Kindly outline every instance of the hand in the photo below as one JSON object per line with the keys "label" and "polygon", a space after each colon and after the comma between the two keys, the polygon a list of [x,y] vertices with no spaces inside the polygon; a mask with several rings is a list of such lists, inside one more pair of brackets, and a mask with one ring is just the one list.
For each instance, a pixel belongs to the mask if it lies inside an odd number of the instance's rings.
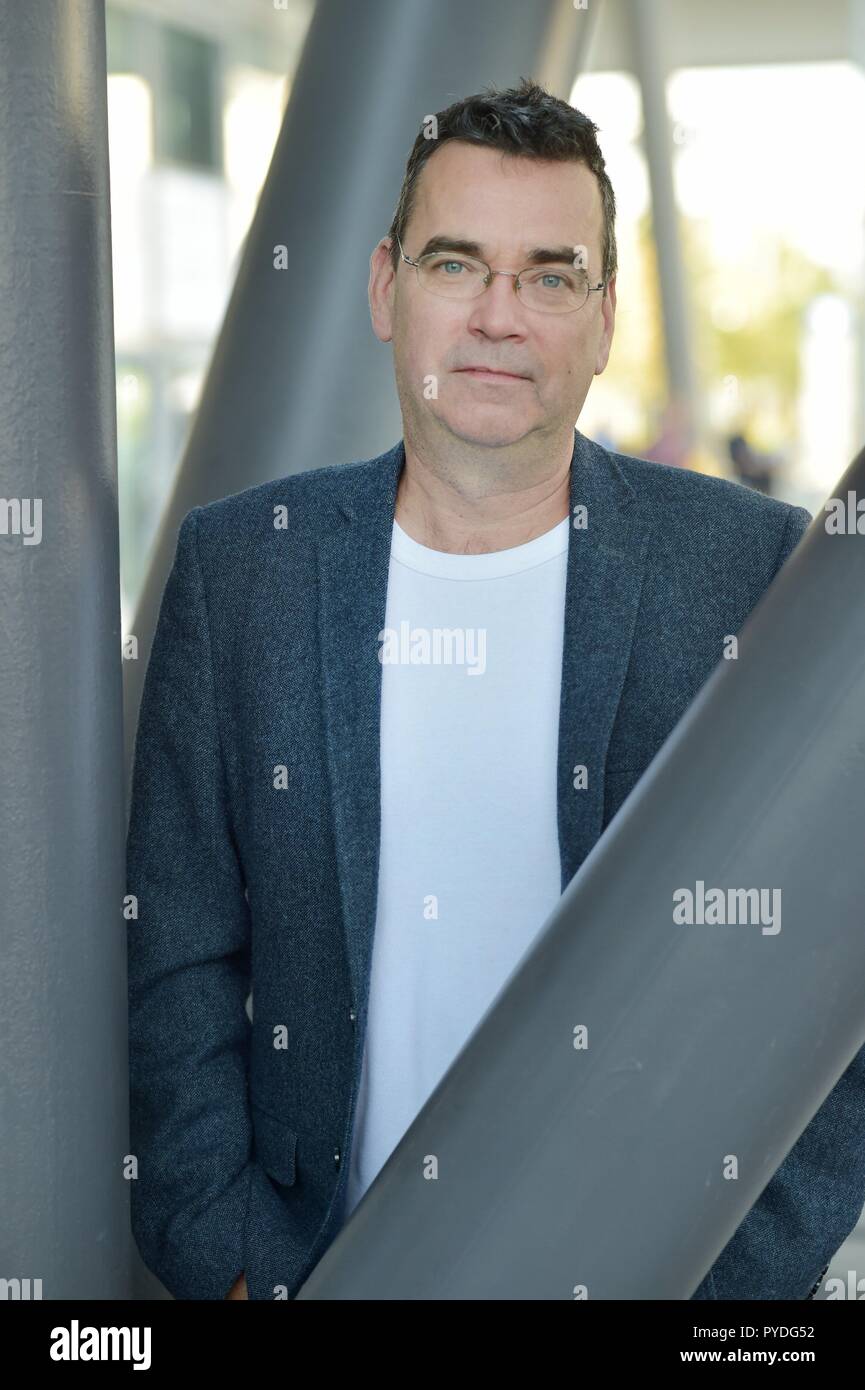
{"label": "hand", "polygon": [[226,1296],[227,1300],[248,1300],[249,1296],[245,1277],[245,1273],[241,1273]]}

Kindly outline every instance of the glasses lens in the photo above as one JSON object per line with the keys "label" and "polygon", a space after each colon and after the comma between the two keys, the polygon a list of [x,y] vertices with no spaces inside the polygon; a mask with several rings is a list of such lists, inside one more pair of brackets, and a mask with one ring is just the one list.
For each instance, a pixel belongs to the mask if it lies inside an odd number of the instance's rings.
{"label": "glasses lens", "polygon": [[488,268],[480,262],[464,256],[443,252],[422,257],[418,264],[418,275],[421,285],[430,292],[447,298],[460,299],[472,298],[482,293]]}
{"label": "glasses lens", "polygon": [[522,300],[528,307],[547,312],[568,312],[582,307],[588,298],[589,290],[589,280],[586,271],[571,267],[556,265],[548,265],[533,268],[521,273],[519,294]]}

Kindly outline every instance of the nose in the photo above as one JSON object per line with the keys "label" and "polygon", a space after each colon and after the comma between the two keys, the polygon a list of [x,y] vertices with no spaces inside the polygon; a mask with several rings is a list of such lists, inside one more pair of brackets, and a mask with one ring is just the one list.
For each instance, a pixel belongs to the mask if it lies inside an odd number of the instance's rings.
{"label": "nose", "polygon": [[512,336],[525,336],[524,310],[514,289],[515,275],[498,272],[493,274],[490,282],[481,295],[470,301],[470,312],[467,326],[470,330],[481,332],[491,338],[502,338]]}

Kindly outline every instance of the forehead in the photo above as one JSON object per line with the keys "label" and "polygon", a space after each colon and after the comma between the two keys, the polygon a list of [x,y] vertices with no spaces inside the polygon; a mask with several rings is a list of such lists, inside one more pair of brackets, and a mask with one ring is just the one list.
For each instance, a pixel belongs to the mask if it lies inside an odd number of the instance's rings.
{"label": "forehead", "polygon": [[596,178],[588,166],[572,161],[551,161],[511,155],[458,140],[449,140],[431,155],[419,176],[412,213],[406,231],[415,240],[443,233],[468,237],[482,244],[490,254],[552,244],[582,244],[600,252],[603,218],[600,192]]}

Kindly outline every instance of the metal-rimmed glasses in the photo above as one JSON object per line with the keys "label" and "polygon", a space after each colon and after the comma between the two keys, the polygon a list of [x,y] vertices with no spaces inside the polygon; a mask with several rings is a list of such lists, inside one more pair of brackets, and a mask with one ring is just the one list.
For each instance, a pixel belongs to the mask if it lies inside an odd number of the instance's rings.
{"label": "metal-rimmed glasses", "polygon": [[421,287],[431,293],[447,299],[468,300],[480,296],[491,282],[493,275],[513,277],[515,292],[526,307],[548,313],[566,313],[581,309],[587,301],[590,293],[604,289],[606,281],[602,280],[593,286],[585,269],[562,263],[528,266],[519,272],[493,271],[485,262],[457,251],[445,249],[430,252],[416,260],[406,254],[397,235],[401,257],[408,264],[414,267]]}

